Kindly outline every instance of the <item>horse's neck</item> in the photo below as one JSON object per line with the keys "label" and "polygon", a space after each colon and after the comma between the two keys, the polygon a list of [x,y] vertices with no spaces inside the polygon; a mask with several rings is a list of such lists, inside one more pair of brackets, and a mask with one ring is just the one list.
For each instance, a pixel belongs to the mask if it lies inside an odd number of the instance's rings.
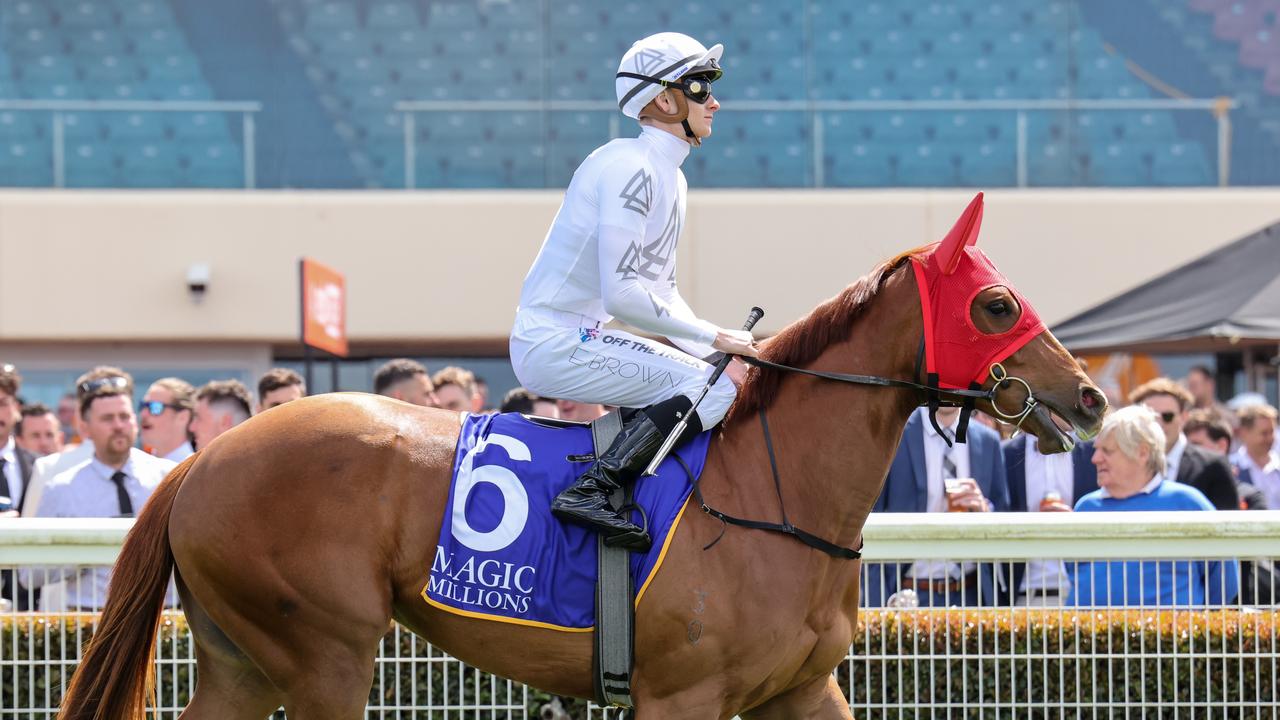
{"label": "horse's neck", "polygon": [[[879,493],[906,422],[919,399],[915,392],[901,389],[843,383],[790,374],[781,383],[767,413],[788,519],[795,525],[846,547],[856,542],[864,521]],[[833,344],[807,367],[818,370],[912,380],[922,329],[913,282],[897,274],[885,287],[864,314],[856,320],[849,337]],[[760,457],[764,440],[759,417],[742,417],[725,431],[725,457]],[[742,475],[753,487],[740,489],[755,512],[762,512],[761,518],[776,517],[777,501],[767,458],[762,468]]]}

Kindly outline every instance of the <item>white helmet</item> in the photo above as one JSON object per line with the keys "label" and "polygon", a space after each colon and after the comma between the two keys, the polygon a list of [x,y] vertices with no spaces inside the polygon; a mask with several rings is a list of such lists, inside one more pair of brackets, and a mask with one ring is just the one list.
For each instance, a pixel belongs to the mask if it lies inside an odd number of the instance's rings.
{"label": "white helmet", "polygon": [[676,80],[689,73],[709,74],[712,82],[720,77],[719,60],[723,52],[723,45],[717,44],[708,49],[688,35],[672,32],[665,32],[651,35],[636,42],[623,56],[615,81],[618,106],[626,116],[639,120],[641,110],[664,89],[664,83]]}

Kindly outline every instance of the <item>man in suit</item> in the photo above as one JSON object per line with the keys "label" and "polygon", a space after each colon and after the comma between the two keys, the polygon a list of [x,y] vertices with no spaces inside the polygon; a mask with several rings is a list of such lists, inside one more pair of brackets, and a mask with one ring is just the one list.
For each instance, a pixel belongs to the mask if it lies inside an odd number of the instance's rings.
{"label": "man in suit", "polygon": [[[0,362],[0,520],[19,517],[26,497],[26,490],[30,485],[34,457],[16,443],[13,432],[21,417],[18,395],[21,387],[21,376],[13,365]],[[29,593],[23,588],[16,586],[12,571],[6,570],[0,573],[0,597],[9,601],[15,609],[22,611],[30,609]]]}
{"label": "man in suit", "polygon": [[[872,510],[880,512],[977,512],[1006,511],[1009,505],[1008,489],[999,434],[978,423],[969,423],[966,443],[955,443],[950,447],[929,421],[927,408],[920,408],[909,419],[882,491]],[[989,564],[927,560],[910,563],[891,563],[868,567],[863,596],[868,606],[879,606],[902,587],[915,590],[920,605],[933,607],[993,605],[996,601],[997,570]],[[938,408],[937,419],[947,437],[954,439],[959,417],[958,408]]]}
{"label": "man in suit", "polygon": [[1205,450],[1189,443],[1183,431],[1193,405],[1193,399],[1189,392],[1171,379],[1160,377],[1141,385],[1130,393],[1129,399],[1132,404],[1146,406],[1157,414],[1166,438],[1165,448],[1167,467],[1165,477],[1198,489],[1206,496],[1217,510],[1239,510],[1239,500],[1235,476],[1226,457]]}
{"label": "man in suit", "polygon": [[[1014,512],[1071,512],[1075,501],[1098,488],[1096,468],[1091,461],[1093,443],[1079,441],[1070,453],[1043,455],[1036,447],[1037,439],[1029,434],[1006,441],[1002,446],[1009,488],[1010,510]],[[1007,599],[1010,604],[1026,606],[1059,606],[1065,599],[1069,589],[1066,570],[1060,559],[1036,560],[1011,565],[1011,583]]]}

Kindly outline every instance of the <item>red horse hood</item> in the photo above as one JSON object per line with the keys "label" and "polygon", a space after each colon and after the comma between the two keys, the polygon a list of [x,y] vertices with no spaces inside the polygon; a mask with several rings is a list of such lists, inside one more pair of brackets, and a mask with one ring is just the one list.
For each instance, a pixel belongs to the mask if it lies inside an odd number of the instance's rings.
{"label": "red horse hood", "polygon": [[[944,239],[913,259],[924,319],[926,371],[937,376],[941,388],[968,388],[973,383],[983,384],[993,363],[1001,362],[1045,330],[1045,326],[1035,310],[976,245],[982,220],[984,195],[979,192]],[[1021,307],[1021,318],[1011,330],[995,335],[984,334],[974,326],[970,310],[973,300],[983,290],[1002,285],[1014,295]]]}

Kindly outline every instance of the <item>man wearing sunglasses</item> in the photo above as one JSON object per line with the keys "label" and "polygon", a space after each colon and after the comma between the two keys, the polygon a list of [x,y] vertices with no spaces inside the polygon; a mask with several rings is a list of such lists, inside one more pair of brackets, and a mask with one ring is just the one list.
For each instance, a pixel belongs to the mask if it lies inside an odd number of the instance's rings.
{"label": "man wearing sunglasses", "polygon": [[[676,248],[685,220],[687,182],[679,166],[712,132],[713,118],[720,106],[712,92],[712,83],[720,78],[721,44],[709,48],[680,33],[659,33],[636,42],[623,56],[614,83],[620,111],[639,122],[639,137],[615,139],[590,154],[574,174],[560,209],[523,284],[510,344],[513,367],[523,386],[541,396],[643,409],[628,419],[618,437],[578,481],[555,500],[551,511],[559,518],[604,534],[609,544],[643,552],[650,544],[648,533],[610,507],[608,493],[639,475],[680,419],[686,415],[714,368],[706,360],[719,353],[756,355],[750,333],[722,328],[695,315],[676,288]],[[719,422],[732,402],[746,366],[733,362],[689,419],[687,439]],[[640,331],[670,339],[679,350],[626,331],[603,328],[615,318]]]}
{"label": "man wearing sunglasses", "polygon": [[156,456],[176,462],[181,462],[194,453],[188,430],[192,418],[194,387],[180,378],[169,377],[158,380],[149,387],[139,406],[138,416],[143,447]]}
{"label": "man wearing sunglasses", "polygon": [[1183,431],[1194,402],[1192,395],[1178,383],[1168,378],[1161,377],[1150,381],[1133,390],[1128,398],[1132,404],[1145,406],[1155,412],[1166,438],[1166,479],[1172,479],[1200,490],[1218,510],[1239,510],[1239,498],[1234,474],[1228,461],[1224,456],[1208,451],[1189,443]]}

